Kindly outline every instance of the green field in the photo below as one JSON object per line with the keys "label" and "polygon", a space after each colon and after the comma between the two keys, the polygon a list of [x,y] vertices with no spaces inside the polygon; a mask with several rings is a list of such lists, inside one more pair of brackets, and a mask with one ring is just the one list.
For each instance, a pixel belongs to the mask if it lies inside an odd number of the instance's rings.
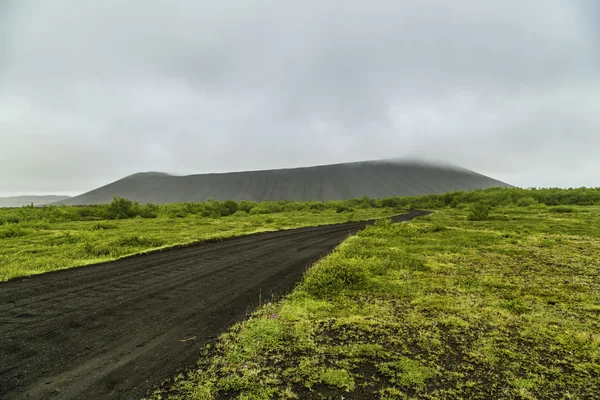
{"label": "green field", "polygon": [[[511,199],[512,204],[502,204],[510,191],[487,191],[475,196],[476,203],[462,203],[466,194],[410,200],[416,205],[434,201],[435,214],[404,224],[377,223],[344,242],[334,253],[317,263],[290,295],[279,302],[265,305],[221,337],[215,346],[208,347],[197,368],[172,380],[155,393],[155,398],[194,399],[230,398],[249,399],[304,399],[308,398],[383,399],[600,399],[600,206],[550,206],[538,203],[536,192]],[[561,203],[589,202],[566,191],[555,191]],[[473,213],[478,203],[489,215]]]}
{"label": "green field", "polygon": [[373,219],[399,214],[402,210],[396,207],[371,207],[369,201],[313,203],[281,202],[250,203],[220,202],[179,204],[159,206],[141,206],[121,199],[112,205],[77,207],[57,207],[0,209],[0,281],[62,269],[112,260],[125,256],[172,246],[259,232],[360,220]]}

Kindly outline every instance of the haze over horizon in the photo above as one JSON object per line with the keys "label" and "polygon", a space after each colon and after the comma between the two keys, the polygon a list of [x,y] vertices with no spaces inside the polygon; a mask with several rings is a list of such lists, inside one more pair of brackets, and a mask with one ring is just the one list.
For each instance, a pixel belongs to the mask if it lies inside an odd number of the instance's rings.
{"label": "haze over horizon", "polygon": [[559,187],[600,186],[600,133],[600,4],[592,0],[456,1],[334,0],[324,3],[311,0],[284,4],[273,0],[233,0],[226,5],[212,1],[175,0],[82,2],[74,0],[10,0],[0,3],[0,196],[27,194],[79,194],[137,172],[158,171],[181,175],[285,168],[404,157],[445,161],[520,187]]}

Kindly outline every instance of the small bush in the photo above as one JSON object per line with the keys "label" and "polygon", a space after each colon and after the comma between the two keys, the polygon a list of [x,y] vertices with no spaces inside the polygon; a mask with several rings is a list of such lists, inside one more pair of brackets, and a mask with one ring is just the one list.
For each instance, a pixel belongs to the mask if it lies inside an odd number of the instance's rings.
{"label": "small bush", "polygon": [[489,215],[489,210],[488,206],[482,203],[478,203],[473,207],[472,211],[468,214],[467,219],[471,221],[483,221],[488,219]]}
{"label": "small bush", "polygon": [[237,206],[238,211],[242,211],[248,213],[250,213],[251,209],[256,206],[256,202],[245,201],[244,199],[244,201],[240,201]]}
{"label": "small bush", "polygon": [[221,204],[221,215],[223,216],[227,216],[232,215],[236,213],[238,209],[238,203],[232,200],[227,200]]}
{"label": "small bush", "polygon": [[122,198],[114,196],[112,203],[108,206],[107,215],[108,219],[126,219],[133,218],[139,214],[140,210],[139,204],[125,198]]}
{"label": "small bush", "polygon": [[537,204],[537,201],[531,196],[527,196],[519,199],[516,204],[519,207],[528,207]]}
{"label": "small bush", "polygon": [[139,215],[143,218],[151,219],[159,217],[158,216],[159,210],[159,206],[156,205],[151,203],[147,203],[145,206],[141,206],[140,209],[140,213]]}

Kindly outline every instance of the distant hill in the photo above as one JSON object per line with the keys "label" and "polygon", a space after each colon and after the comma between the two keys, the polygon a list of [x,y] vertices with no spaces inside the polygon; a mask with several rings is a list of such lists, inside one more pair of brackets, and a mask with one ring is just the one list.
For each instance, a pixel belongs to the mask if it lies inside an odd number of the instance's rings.
{"label": "distant hill", "polygon": [[209,199],[222,200],[295,200],[299,201],[318,200],[341,200],[366,196],[373,198],[397,196],[432,194],[458,190],[467,190],[511,185],[465,169],[412,161],[382,160],[287,169],[178,176],[154,172],[138,173],[86,193],[59,202],[60,204],[75,205],[110,203],[115,195],[144,203],[201,202]]}
{"label": "distant hill", "polygon": [[41,196],[22,196],[4,197],[0,197],[0,207],[19,207],[34,204],[34,206],[42,205],[57,202],[62,200],[69,199],[69,196],[47,195]]}

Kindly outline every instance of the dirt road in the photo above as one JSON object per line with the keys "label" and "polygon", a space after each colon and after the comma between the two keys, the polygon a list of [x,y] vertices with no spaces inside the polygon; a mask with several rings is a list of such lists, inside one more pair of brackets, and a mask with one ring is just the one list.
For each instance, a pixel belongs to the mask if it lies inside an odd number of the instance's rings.
{"label": "dirt road", "polygon": [[[204,346],[234,323],[243,319],[259,302],[290,290],[310,264],[330,251],[349,235],[364,227],[366,223],[351,223],[252,235],[128,258],[108,263],[71,269],[0,283],[0,399],[138,399],[165,379],[194,364]],[[414,211],[395,220],[407,221],[426,212]]]}

